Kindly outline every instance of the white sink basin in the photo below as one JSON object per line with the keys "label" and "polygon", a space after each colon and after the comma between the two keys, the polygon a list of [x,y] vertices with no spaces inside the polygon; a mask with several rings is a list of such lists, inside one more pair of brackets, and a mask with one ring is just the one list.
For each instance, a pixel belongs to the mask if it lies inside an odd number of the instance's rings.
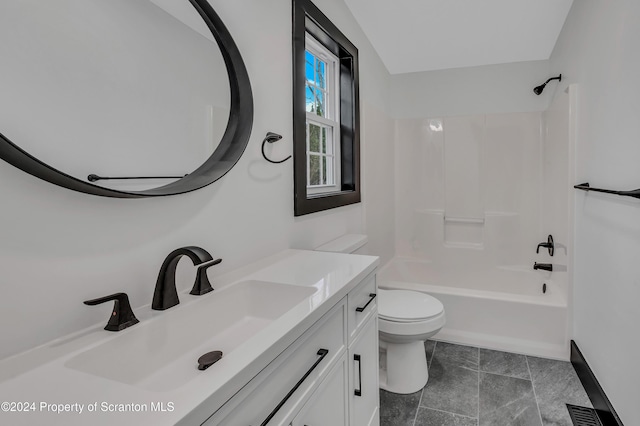
{"label": "white sink basin", "polygon": [[179,305],[158,315],[154,318],[140,323],[119,333],[117,337],[75,356],[64,365],[68,368],[115,381],[155,391],[165,391],[177,388],[201,374],[210,374],[221,361],[204,371],[197,371],[197,359],[205,353],[216,350],[224,352],[223,358],[233,356],[234,349],[258,334],[262,330],[315,292],[314,288],[259,281],[244,281],[202,296],[203,300],[184,306]]}

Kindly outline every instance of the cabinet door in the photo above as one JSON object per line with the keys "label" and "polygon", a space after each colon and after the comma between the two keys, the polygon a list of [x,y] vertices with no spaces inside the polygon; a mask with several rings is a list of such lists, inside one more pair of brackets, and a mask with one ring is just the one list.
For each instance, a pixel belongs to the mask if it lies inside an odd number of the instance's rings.
{"label": "cabinet door", "polygon": [[348,420],[347,398],[346,398],[348,382],[347,377],[347,360],[346,353],[329,374],[327,378],[323,381],[307,403],[296,417],[291,424],[293,426],[348,426]]}
{"label": "cabinet door", "polygon": [[378,338],[377,315],[373,315],[363,327],[360,333],[349,348],[349,362],[350,426],[379,426],[379,400],[378,377],[379,370],[378,357]]}

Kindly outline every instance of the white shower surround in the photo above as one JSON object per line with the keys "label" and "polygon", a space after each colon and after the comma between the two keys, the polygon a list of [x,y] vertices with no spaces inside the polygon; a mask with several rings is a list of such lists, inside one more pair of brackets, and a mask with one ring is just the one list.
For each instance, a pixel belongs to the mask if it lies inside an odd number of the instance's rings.
{"label": "white shower surround", "polygon": [[[571,117],[571,97],[566,93],[557,93],[551,107],[545,112],[489,114],[397,120],[396,132],[396,257],[380,271],[379,287],[421,291],[437,297],[445,306],[447,323],[436,339],[506,351],[566,360],[569,356],[571,294],[570,281],[573,238],[571,230],[569,190],[573,178],[571,127],[576,122]],[[536,255],[536,245],[546,240],[548,234],[553,234],[557,250],[552,258],[544,248]],[[554,263],[553,273],[533,269],[533,262]],[[546,294],[541,290],[546,283]]]}
{"label": "white shower surround", "polygon": [[[378,276],[378,287],[388,289],[407,289],[427,293],[439,299],[445,306],[447,321],[445,327],[433,338],[442,340],[494,349],[558,359],[567,359],[567,306],[566,291],[561,285],[550,280],[547,273],[507,267],[499,267],[478,271],[443,267],[431,262],[401,258],[395,258],[383,267]],[[543,283],[548,284],[546,293],[541,292]]]}

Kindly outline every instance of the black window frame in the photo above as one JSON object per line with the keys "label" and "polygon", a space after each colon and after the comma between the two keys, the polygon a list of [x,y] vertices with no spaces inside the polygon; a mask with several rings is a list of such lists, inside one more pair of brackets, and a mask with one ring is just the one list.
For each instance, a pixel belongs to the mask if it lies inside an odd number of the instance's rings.
{"label": "black window frame", "polygon": [[[336,26],[309,0],[293,0],[293,121],[294,197],[294,215],[299,216],[361,202],[360,153],[359,76],[358,50]],[[340,154],[341,168],[340,191],[309,195],[307,193],[306,113],[305,106],[305,36],[308,33],[339,58],[339,73],[340,85]]]}

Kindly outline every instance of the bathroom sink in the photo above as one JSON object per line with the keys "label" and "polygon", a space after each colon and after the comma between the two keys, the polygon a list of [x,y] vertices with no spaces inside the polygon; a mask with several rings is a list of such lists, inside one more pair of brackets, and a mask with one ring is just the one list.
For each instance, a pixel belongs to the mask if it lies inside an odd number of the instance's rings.
{"label": "bathroom sink", "polygon": [[65,363],[66,368],[154,391],[164,391],[174,389],[203,374],[209,374],[217,368],[215,364],[205,371],[197,371],[197,359],[207,352],[218,350],[224,353],[223,358],[232,356],[235,349],[249,340],[315,292],[315,288],[260,281],[243,281],[213,292],[195,302],[168,310],[150,320],[144,321],[122,332],[118,336],[75,356]]}

